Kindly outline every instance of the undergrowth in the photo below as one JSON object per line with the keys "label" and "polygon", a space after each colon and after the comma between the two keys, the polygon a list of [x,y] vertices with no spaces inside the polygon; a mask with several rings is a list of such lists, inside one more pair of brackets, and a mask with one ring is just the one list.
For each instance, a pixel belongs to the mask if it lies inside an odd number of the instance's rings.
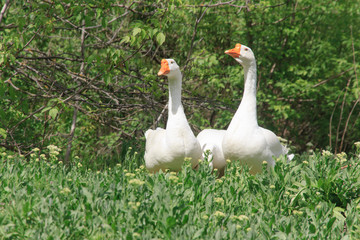
{"label": "undergrowth", "polygon": [[255,176],[249,175],[247,169],[234,162],[228,165],[225,177],[218,179],[212,174],[206,162],[201,162],[199,171],[193,171],[188,161],[179,173],[169,172],[150,174],[138,160],[143,158],[133,149],[129,149],[116,166],[106,167],[99,171],[89,169],[84,161],[78,158],[71,166],[65,166],[58,158],[58,149],[51,147],[41,154],[37,148],[29,159],[15,155],[1,154],[0,169],[0,239],[7,239],[342,239],[360,239],[360,169],[358,152],[349,157],[344,154],[334,155],[326,151],[300,155],[289,163],[283,158],[278,159],[274,169],[267,172],[265,163],[263,173]]}

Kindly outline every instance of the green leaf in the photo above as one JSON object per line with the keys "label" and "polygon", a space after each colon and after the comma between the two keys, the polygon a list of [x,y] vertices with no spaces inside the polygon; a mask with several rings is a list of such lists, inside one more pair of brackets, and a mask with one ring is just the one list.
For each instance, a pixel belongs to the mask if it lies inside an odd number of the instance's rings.
{"label": "green leaf", "polygon": [[201,236],[204,230],[202,227],[201,229],[200,229],[196,232],[195,233],[192,238],[195,239]]}
{"label": "green leaf", "polygon": [[135,36],[142,31],[141,30],[141,29],[137,27],[133,29],[133,36]]}
{"label": "green leaf", "polygon": [[6,131],[6,130],[2,128],[0,128],[0,135],[4,138],[2,139],[6,139],[7,136]]}
{"label": "green leaf", "polygon": [[56,108],[52,108],[49,112],[49,116],[53,119],[55,119],[58,113],[58,109]]}
{"label": "green leaf", "polygon": [[164,34],[160,32],[160,33],[157,34],[156,40],[160,46],[161,45],[165,42],[165,40],[166,38]]}
{"label": "green leaf", "polygon": [[129,36],[125,36],[120,42],[120,45],[122,43],[126,43],[130,42],[130,37]]}
{"label": "green leaf", "polygon": [[339,220],[344,221],[345,219],[344,215],[342,214],[345,210],[344,209],[339,207],[335,207],[333,211],[335,217]]}

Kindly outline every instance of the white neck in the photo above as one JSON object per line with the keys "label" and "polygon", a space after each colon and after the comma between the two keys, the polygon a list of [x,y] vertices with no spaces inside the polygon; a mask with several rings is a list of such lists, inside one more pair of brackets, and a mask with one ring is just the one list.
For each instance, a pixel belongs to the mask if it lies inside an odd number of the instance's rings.
{"label": "white neck", "polygon": [[244,77],[245,81],[244,86],[244,91],[242,100],[229,126],[229,128],[235,127],[240,125],[243,123],[250,124],[254,126],[258,126],[257,119],[256,96],[256,85],[257,75],[256,62],[254,61],[249,64],[243,64],[244,70]]}
{"label": "white neck", "polygon": [[167,129],[173,127],[179,127],[179,124],[183,124],[185,121],[187,125],[187,123],[186,116],[185,116],[183,107],[181,101],[181,94],[182,76],[180,71],[175,71],[177,72],[172,73],[172,75],[168,76],[169,86],[169,95],[168,114]]}

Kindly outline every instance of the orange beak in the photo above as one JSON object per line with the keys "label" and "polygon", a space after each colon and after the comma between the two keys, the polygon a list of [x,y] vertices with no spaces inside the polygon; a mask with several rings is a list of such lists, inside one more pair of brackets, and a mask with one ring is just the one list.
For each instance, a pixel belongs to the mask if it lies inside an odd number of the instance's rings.
{"label": "orange beak", "polygon": [[241,54],[240,53],[241,48],[241,44],[236,44],[235,48],[225,51],[225,54],[227,54],[234,58],[238,58]]}
{"label": "orange beak", "polygon": [[161,62],[161,68],[158,73],[158,76],[165,75],[169,73],[170,71],[169,65],[167,60],[166,59],[162,59]]}

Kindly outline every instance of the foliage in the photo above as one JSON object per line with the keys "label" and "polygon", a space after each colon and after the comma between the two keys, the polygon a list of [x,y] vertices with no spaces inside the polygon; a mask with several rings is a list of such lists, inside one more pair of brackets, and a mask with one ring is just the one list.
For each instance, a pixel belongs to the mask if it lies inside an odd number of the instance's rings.
{"label": "foliage", "polygon": [[358,239],[360,235],[360,175],[359,156],[334,155],[328,152],[297,156],[296,161],[286,162],[285,158],[278,159],[274,171],[267,171],[264,164],[264,172],[255,176],[250,176],[247,169],[243,169],[236,163],[231,163],[227,168],[225,177],[218,179],[211,172],[207,164],[202,162],[198,171],[192,171],[189,161],[179,173],[170,172],[154,174],[149,174],[141,163],[134,161],[137,157],[133,149],[129,149],[123,157],[123,163],[100,171],[93,171],[88,168],[83,160],[76,158],[72,165],[67,166],[58,161],[57,147],[51,146],[42,152],[35,148],[28,162],[18,155],[1,154],[0,169],[0,235],[5,239],[161,239],[333,239]]}
{"label": "foliage", "polygon": [[357,75],[360,40],[360,2],[355,0],[345,1],[280,1],[276,0],[258,1],[248,1],[234,0],[225,2],[176,0],[170,1],[58,1],[39,1],[4,1],[11,3],[3,5],[4,15],[0,24],[0,145],[8,150],[28,154],[36,145],[42,149],[49,144],[71,147],[73,156],[91,157],[93,162],[98,159],[118,158],[130,140],[143,147],[143,134],[149,127],[164,126],[166,115],[167,89],[167,83],[155,76],[162,58],[175,58],[181,67],[184,75],[183,90],[183,103],[189,120],[195,132],[208,127],[226,129],[241,99],[243,86],[242,68],[223,52],[239,42],[252,48],[256,55],[258,66],[258,115],[261,125],[290,140],[299,152],[303,150],[310,141],[315,148],[324,149],[328,146],[338,152],[351,150],[352,143],[359,140],[360,121],[359,114],[360,81]]}

